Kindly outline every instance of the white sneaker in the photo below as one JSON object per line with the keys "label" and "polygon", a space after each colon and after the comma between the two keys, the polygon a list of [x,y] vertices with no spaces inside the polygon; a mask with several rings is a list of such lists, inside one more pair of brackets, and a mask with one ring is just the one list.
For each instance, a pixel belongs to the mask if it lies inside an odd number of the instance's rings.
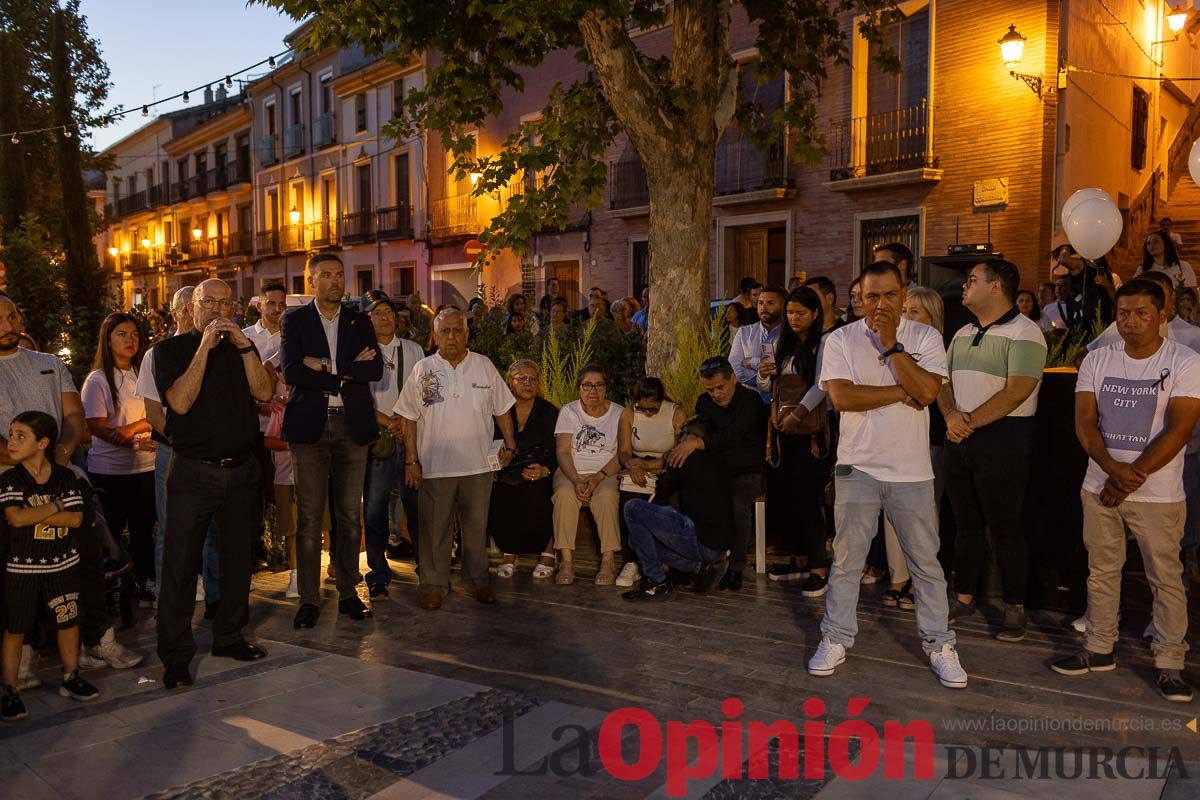
{"label": "white sneaker", "polygon": [[1088,629],[1088,623],[1086,615],[1076,618],[1071,624],[1071,627],[1077,632],[1081,634],[1086,634]]}
{"label": "white sneaker", "polygon": [[639,565],[635,562],[631,561],[625,563],[615,581],[616,587],[631,587],[635,585],[641,576]]}
{"label": "white sneaker", "polygon": [[817,676],[827,676],[832,675],[836,667],[845,662],[845,646],[834,643],[823,637],[814,656],[808,661],[807,670],[810,674]]}
{"label": "white sneaker", "polygon": [[86,665],[82,656],[87,655],[87,666],[108,666],[114,669],[127,669],[136,666],[142,662],[144,656],[124,647],[116,640],[114,629],[110,627],[105,632],[98,646],[90,647],[84,647],[81,656],[81,666]]}
{"label": "white sneaker", "polygon": [[940,651],[930,652],[930,665],[942,685],[951,688],[959,689],[966,688],[968,680],[967,674],[960,664],[958,653],[953,645],[945,644]]}
{"label": "white sneaker", "polygon": [[26,644],[22,646],[16,690],[21,691],[36,688],[41,685],[41,681],[36,677],[35,673],[39,659],[39,654],[34,651],[30,645]]}
{"label": "white sneaker", "polygon": [[299,598],[297,571],[293,569],[290,572],[289,583],[285,593],[285,597],[291,599]]}
{"label": "white sneaker", "polygon": [[197,581],[195,597],[195,602],[203,602],[205,599],[205,592],[202,577],[198,577]]}

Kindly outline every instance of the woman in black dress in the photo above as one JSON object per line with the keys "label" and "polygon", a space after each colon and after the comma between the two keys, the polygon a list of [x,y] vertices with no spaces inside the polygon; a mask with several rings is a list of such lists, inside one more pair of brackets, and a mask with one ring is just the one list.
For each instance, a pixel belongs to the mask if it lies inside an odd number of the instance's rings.
{"label": "woman in black dress", "polygon": [[516,400],[511,410],[516,435],[517,451],[512,463],[498,474],[491,496],[489,518],[489,533],[504,555],[496,573],[499,578],[512,578],[520,554],[540,552],[539,562],[533,570],[533,577],[544,579],[553,575],[556,562],[552,547],[553,533],[552,510],[552,476],[557,466],[554,432],[559,409],[540,396],[540,369],[534,361],[524,359],[513,363],[507,371],[507,382]]}

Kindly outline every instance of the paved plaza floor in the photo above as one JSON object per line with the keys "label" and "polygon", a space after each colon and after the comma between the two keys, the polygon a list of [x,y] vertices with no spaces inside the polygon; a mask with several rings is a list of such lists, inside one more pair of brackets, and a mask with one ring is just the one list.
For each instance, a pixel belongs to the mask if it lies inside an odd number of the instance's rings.
{"label": "paved plaza floor", "polygon": [[[500,602],[487,607],[456,591],[437,613],[418,610],[412,565],[397,562],[391,601],[376,602],[374,619],[356,623],[337,617],[334,590],[326,583],[323,616],[315,630],[293,631],[294,602],[283,599],[287,574],[257,576],[249,635],[270,653],[253,665],[201,656],[195,687],[175,693],[163,691],[149,611],[121,639],[149,655],[141,668],[87,673],[105,695],[87,706],[56,696],[58,666],[47,656],[39,673],[46,687],[24,693],[31,717],[0,729],[0,798],[329,798],[716,798],[1031,798],[1200,798],[1200,704],[1169,704],[1157,694],[1149,648],[1140,638],[1148,596],[1139,575],[1130,576],[1117,671],[1073,679],[1050,672],[1047,663],[1079,646],[1063,615],[1034,612],[1029,637],[1020,644],[1000,644],[984,619],[958,625],[959,649],[972,684],[961,692],[940,687],[920,650],[913,613],[882,607],[879,587],[863,587],[858,642],[834,676],[814,679],[803,668],[817,642],[823,601],[803,599],[796,587],[753,576],[742,592],[698,596],[682,590],[670,601],[638,605],[621,600],[619,589],[591,585],[594,562],[580,561],[578,584],[567,588],[531,579],[528,559],[511,581],[495,581]],[[784,742],[767,750],[766,776],[753,778],[738,736],[708,737],[723,724],[789,721],[801,734],[797,754]],[[928,721],[936,745],[920,760],[913,745],[883,735],[878,768],[856,781],[842,768],[874,757],[871,741],[889,722]],[[616,728],[603,757],[602,722],[623,707],[657,723]],[[888,751],[903,758],[906,780],[887,779],[883,765]],[[637,776],[616,777],[605,765],[636,767],[647,758]],[[199,651],[208,652],[209,627],[197,616]],[[917,760],[932,767],[932,778],[912,779]],[[721,704],[731,697],[743,703],[740,716]],[[801,765],[799,778],[786,777],[788,763]],[[824,714],[804,702],[816,698],[824,703]],[[850,717],[870,724],[840,727]],[[813,773],[803,768],[814,747]]]}

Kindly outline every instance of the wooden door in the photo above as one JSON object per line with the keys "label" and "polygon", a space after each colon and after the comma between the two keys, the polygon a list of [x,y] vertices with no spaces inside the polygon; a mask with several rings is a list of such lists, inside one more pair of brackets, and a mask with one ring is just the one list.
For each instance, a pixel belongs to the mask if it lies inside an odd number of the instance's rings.
{"label": "wooden door", "polygon": [[737,229],[738,240],[737,245],[737,262],[739,273],[738,281],[742,277],[750,276],[763,283],[767,282],[768,244],[768,229],[759,227]]}
{"label": "wooden door", "polygon": [[551,279],[559,280],[559,294],[565,298],[570,310],[579,310],[581,299],[579,280],[579,261],[553,261],[545,263],[547,282]]}

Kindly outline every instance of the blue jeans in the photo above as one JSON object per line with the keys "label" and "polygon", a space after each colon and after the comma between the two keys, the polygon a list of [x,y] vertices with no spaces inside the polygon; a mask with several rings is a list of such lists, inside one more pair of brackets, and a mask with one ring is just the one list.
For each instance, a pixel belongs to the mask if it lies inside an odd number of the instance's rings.
{"label": "blue jeans", "polygon": [[944,644],[955,644],[955,633],[948,628],[947,584],[937,558],[939,543],[933,480],[912,483],[882,482],[855,468],[838,466],[835,470],[836,487],[834,557],[829,579],[825,614],[821,624],[822,634],[832,642],[847,647],[853,646],[858,627],[856,612],[862,571],[872,539],[876,536],[881,509],[893,523],[910,570],[915,598],[917,623],[923,649],[928,653],[940,650]]}
{"label": "blue jeans", "polygon": [[[155,454],[155,498],[159,527],[158,534],[155,538],[155,574],[161,576],[166,514],[166,474],[172,451],[168,445],[157,442]],[[208,530],[203,550],[202,571],[206,603],[216,603],[220,597],[220,571],[216,524],[214,519]]]}
{"label": "blue jeans", "polygon": [[390,458],[382,460],[368,460],[364,488],[366,552],[369,570],[365,580],[369,587],[380,585],[386,586],[391,582],[392,573],[386,557],[386,550],[391,532],[390,513],[394,507],[397,496],[402,504],[415,545],[417,526],[417,492],[404,484],[405,448],[399,445]]}
{"label": "blue jeans", "polygon": [[643,574],[656,583],[665,581],[664,563],[675,571],[695,574],[703,564],[719,561],[723,554],[708,548],[697,539],[693,520],[669,506],[653,504],[644,500],[637,499],[626,502],[623,515],[629,528],[629,544],[636,556]]}
{"label": "blue jeans", "polygon": [[1186,499],[1186,519],[1183,537],[1181,543],[1181,547],[1188,548],[1197,546],[1197,527],[1200,523],[1200,453],[1185,455],[1183,481]]}

